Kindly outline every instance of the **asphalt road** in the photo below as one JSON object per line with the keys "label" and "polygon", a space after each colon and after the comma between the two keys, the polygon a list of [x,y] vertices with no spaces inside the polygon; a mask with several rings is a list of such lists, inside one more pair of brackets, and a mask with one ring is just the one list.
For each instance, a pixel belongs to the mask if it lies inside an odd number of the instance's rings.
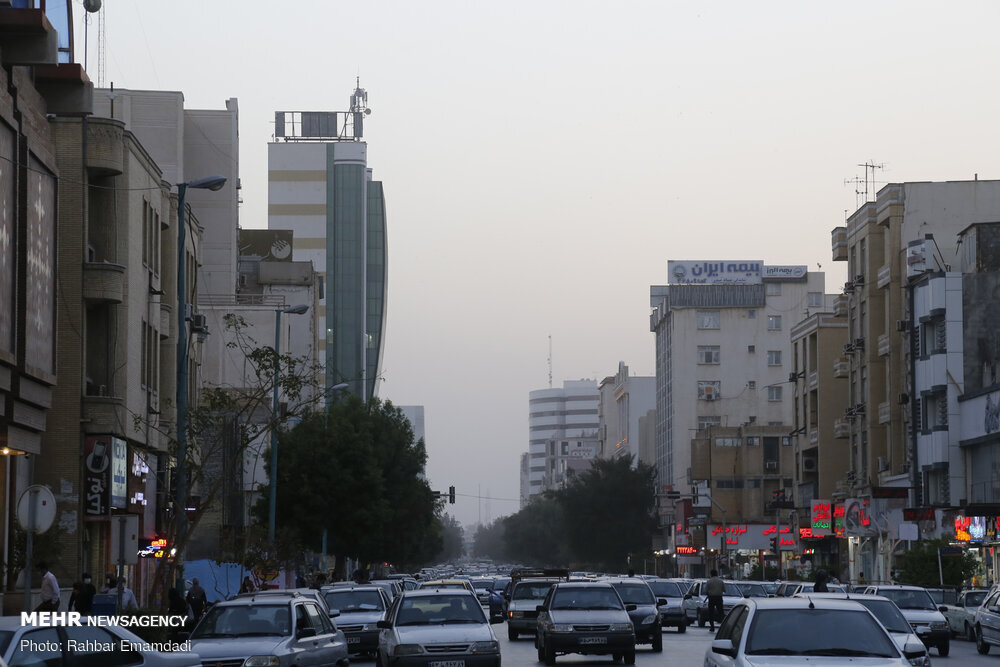
{"label": "asphalt road", "polygon": [[[661,667],[665,664],[673,666],[698,666],[703,664],[705,653],[715,635],[707,629],[693,626],[681,635],[671,628],[663,633],[663,654],[653,653],[648,645],[639,645],[637,649],[636,666]],[[508,639],[504,623],[492,625],[500,643],[503,667],[539,667],[533,637],[529,635],[512,642]],[[952,664],[956,667],[984,665],[1000,666],[1000,648],[994,648],[989,655],[979,656],[973,643],[958,638],[951,641],[950,656],[938,657],[936,649],[931,648],[931,661],[936,666]],[[557,665],[611,666],[622,667],[622,663],[614,663],[609,656],[584,656],[572,654],[557,657]],[[352,664],[374,665],[374,659],[351,658]]]}

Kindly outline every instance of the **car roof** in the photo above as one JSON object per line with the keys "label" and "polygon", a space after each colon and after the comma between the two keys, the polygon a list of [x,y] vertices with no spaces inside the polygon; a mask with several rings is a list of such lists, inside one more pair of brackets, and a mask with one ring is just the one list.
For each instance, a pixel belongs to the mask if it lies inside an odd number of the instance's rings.
{"label": "car roof", "polygon": [[892,601],[885,596],[874,594],[846,593],[842,592],[810,592],[808,593],[797,593],[794,597],[798,598],[821,599],[861,600],[879,600]]}
{"label": "car roof", "polygon": [[471,597],[476,597],[473,593],[467,589],[463,588],[455,588],[441,589],[430,587],[409,590],[402,593],[402,597],[409,598],[420,597],[452,596],[457,594],[462,595],[467,595]]}
{"label": "car roof", "polygon": [[623,577],[617,578],[609,578],[602,580],[608,583],[615,584],[620,584],[642,586],[648,586],[648,580],[635,578]]}
{"label": "car roof", "polygon": [[884,585],[874,584],[867,587],[870,588],[874,588],[880,590],[897,590],[920,591],[926,591],[927,589],[923,587],[912,585],[893,584],[889,585]]}
{"label": "car roof", "polygon": [[556,582],[553,587],[564,588],[612,588],[610,581],[571,581],[569,582]]}
{"label": "car roof", "polygon": [[809,609],[811,604],[814,608],[825,609],[841,609],[854,610],[859,608],[864,609],[859,603],[852,599],[825,598],[810,595],[806,596],[767,598],[744,598],[739,604],[752,605],[761,610],[772,609]]}

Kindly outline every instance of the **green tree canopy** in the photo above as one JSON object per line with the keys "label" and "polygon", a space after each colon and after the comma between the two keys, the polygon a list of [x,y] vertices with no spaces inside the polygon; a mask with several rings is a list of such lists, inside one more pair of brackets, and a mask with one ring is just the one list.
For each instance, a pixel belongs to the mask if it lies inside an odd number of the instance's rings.
{"label": "green tree canopy", "polygon": [[[427,457],[423,440],[415,441],[411,426],[401,410],[376,398],[367,404],[352,395],[331,405],[327,413],[310,413],[291,431],[280,433],[277,498],[277,526],[294,528],[303,544],[318,550],[324,527],[328,534],[328,548],[341,559],[345,555],[368,564],[381,560],[410,565],[426,562],[441,550],[441,524],[437,517],[441,503],[422,476]],[[261,488],[262,497],[255,510],[260,521],[267,521],[269,487]],[[271,478],[269,451],[264,458]]]}
{"label": "green tree canopy", "polygon": [[940,559],[941,567],[939,573],[938,558],[938,549],[949,546],[948,540],[943,539],[917,541],[912,548],[897,558],[897,578],[900,583],[922,586],[939,586],[943,575],[944,585],[955,586],[962,584],[974,575],[978,566],[975,556],[970,551],[964,551],[959,555],[942,555]]}

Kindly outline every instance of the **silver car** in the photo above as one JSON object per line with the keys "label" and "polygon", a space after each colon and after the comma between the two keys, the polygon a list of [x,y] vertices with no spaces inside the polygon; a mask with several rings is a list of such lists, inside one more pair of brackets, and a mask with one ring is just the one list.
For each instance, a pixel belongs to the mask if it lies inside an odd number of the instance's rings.
{"label": "silver car", "polygon": [[345,667],[349,665],[347,646],[344,634],[336,629],[327,613],[314,599],[303,596],[260,595],[216,603],[202,618],[190,635],[192,650],[199,654],[206,665],[241,665],[245,667],[279,667],[304,666]]}
{"label": "silver car", "polygon": [[384,590],[377,586],[358,586],[349,588],[324,588],[322,592],[331,613],[337,613],[338,627],[345,635],[349,653],[354,654],[374,654],[377,648],[379,635],[378,622],[384,620],[391,602]]}
{"label": "silver car", "polygon": [[759,667],[809,664],[822,665],[848,663],[854,667],[903,667],[923,658],[927,651],[919,641],[909,641],[901,651],[883,626],[869,610],[854,600],[814,598],[745,598],[737,604],[723,622],[704,659],[705,667]]}
{"label": "silver car", "polygon": [[376,661],[377,667],[427,667],[433,665],[448,665],[456,667],[500,667],[501,660],[499,643],[477,597],[471,592],[459,589],[418,589],[405,592],[394,600],[386,619],[377,623],[380,630]]}

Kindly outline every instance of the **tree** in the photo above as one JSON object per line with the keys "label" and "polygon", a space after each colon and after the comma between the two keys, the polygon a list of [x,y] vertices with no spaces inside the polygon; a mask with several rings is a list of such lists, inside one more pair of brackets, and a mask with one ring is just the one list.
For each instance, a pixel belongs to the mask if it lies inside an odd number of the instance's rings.
{"label": "tree", "polygon": [[[335,570],[345,576],[344,557],[356,558],[364,565],[382,561],[410,565],[428,561],[441,551],[441,524],[437,517],[442,504],[423,477],[427,454],[423,441],[414,441],[412,428],[401,410],[376,398],[365,404],[358,396],[351,395],[332,404],[327,412],[307,414],[295,428],[279,435],[280,464],[277,473],[277,524],[294,529],[304,546],[318,549],[323,529],[327,530],[329,547],[337,558]],[[264,496],[254,509],[259,518],[266,516],[268,488],[264,488]]]}
{"label": "tree", "polygon": [[474,555],[478,557],[490,558],[494,560],[501,561],[508,559],[505,537],[505,526],[503,518],[498,518],[488,525],[480,525],[474,537]]}
{"label": "tree", "polygon": [[[237,484],[236,492],[241,496],[244,460],[266,434],[281,427],[282,416],[274,416],[271,407],[275,381],[285,402],[284,419],[301,415],[324,399],[314,380],[319,377],[318,367],[304,358],[279,354],[274,348],[260,345],[246,333],[248,325],[243,318],[229,313],[225,318],[226,347],[234,354],[244,358],[246,370],[241,387],[232,385],[203,387],[187,409],[186,447],[184,459],[189,481],[185,498],[170,498],[172,504],[165,509],[166,517],[162,536],[181,554],[186,549],[202,520],[221,506],[233,493],[233,483]],[[152,587],[153,599],[160,599],[162,609],[167,605],[167,590],[177,577],[177,561],[173,558],[158,559]],[[158,430],[168,441],[168,453],[176,462],[181,455],[176,434],[167,430],[170,425],[135,416],[134,427],[137,431]],[[187,512],[187,528],[184,535],[180,534],[178,516],[180,508],[189,508],[197,495],[198,506]],[[289,553],[290,549],[276,549],[275,553]],[[176,476],[176,466],[170,476]]]}
{"label": "tree", "polygon": [[502,520],[507,554],[514,560],[541,565],[564,566],[569,562],[569,553],[567,549],[565,518],[561,505],[552,498],[544,496],[537,496],[517,513]]}
{"label": "tree", "polygon": [[453,516],[445,514],[440,520],[441,524],[442,548],[434,560],[438,562],[445,562],[453,560],[465,555],[464,538],[464,530],[461,525]]}
{"label": "tree", "polygon": [[932,540],[921,540],[905,553],[897,557],[897,579],[901,583],[923,586],[939,586],[943,575],[944,585],[957,586],[972,578],[979,566],[972,551],[964,551],[959,555],[942,555],[940,559],[941,567],[939,574],[938,561],[938,549],[949,546],[949,541],[945,539],[936,539]]}
{"label": "tree", "polygon": [[608,570],[627,570],[627,555],[647,552],[657,525],[655,513],[655,468],[643,463],[632,469],[632,456],[613,459],[596,459],[588,470],[572,478],[566,486],[553,494],[565,517],[567,546],[574,557],[584,563]]}

